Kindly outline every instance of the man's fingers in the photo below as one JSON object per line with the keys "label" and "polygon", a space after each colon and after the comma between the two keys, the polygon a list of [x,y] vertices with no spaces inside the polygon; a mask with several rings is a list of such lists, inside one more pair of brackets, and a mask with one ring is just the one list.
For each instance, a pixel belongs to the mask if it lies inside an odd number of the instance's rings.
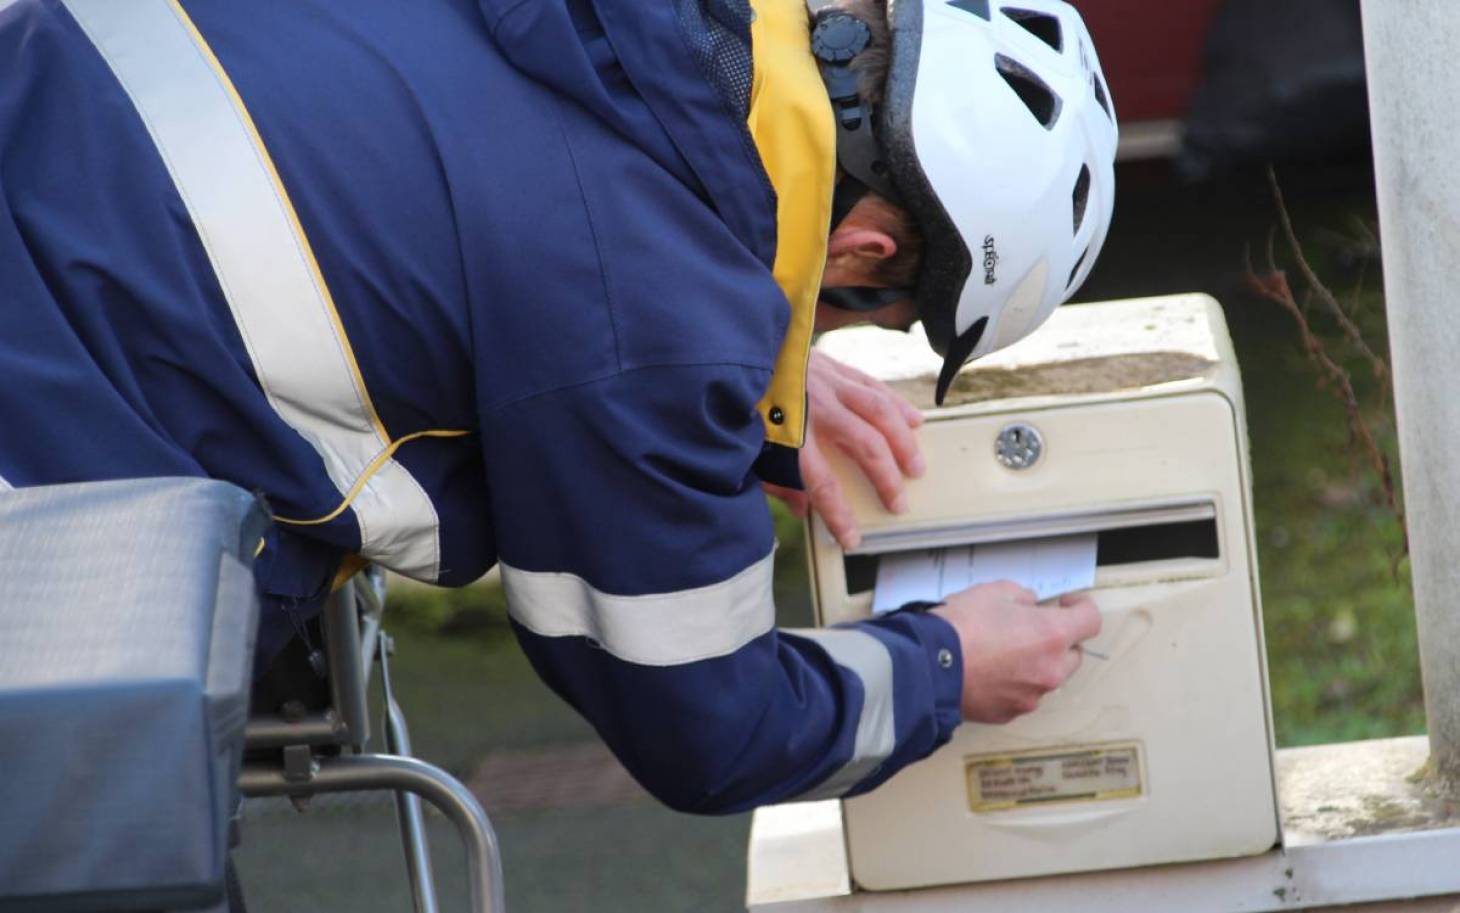
{"label": "man's fingers", "polygon": [[905,420],[910,427],[916,428],[921,426],[924,421],[923,413],[911,402],[903,397],[894,394],[895,401]]}
{"label": "man's fingers", "polygon": [[878,391],[859,386],[846,388],[842,399],[850,410],[880,432],[901,470],[912,478],[920,477],[926,468],[917,439],[901,406],[905,402],[888,390]]}
{"label": "man's fingers", "polygon": [[[846,363],[826,356],[825,361],[836,373],[845,378],[864,385],[873,386],[879,385],[881,382],[862,371]],[[821,354],[813,351],[813,358]]]}
{"label": "man's fingers", "polygon": [[1066,651],[1061,659],[1062,667],[1062,681],[1067,680],[1077,671],[1083,661],[1083,653],[1077,645]]}
{"label": "man's fingers", "polygon": [[[911,427],[922,420],[920,414],[884,384],[813,349],[808,366],[807,391],[811,420],[810,430],[823,446],[834,445],[847,455],[873,487],[886,510],[900,514],[907,509],[904,478],[922,476],[926,467]],[[852,513],[841,487],[832,477],[821,453],[802,456],[802,470],[810,498],[810,508],[818,513],[844,546],[858,538]]]}
{"label": "man's fingers", "polygon": [[902,470],[892,457],[892,451],[888,444],[875,434],[865,432],[857,435],[856,440],[841,444],[842,449],[861,467],[861,471],[876,490],[877,496],[891,513],[902,514],[908,507],[907,495],[902,494]]}
{"label": "man's fingers", "polygon": [[961,592],[970,593],[981,590],[994,592],[1000,598],[1013,602],[1032,606],[1037,604],[1036,594],[1031,590],[1012,580],[1002,579],[985,583],[976,584]]}
{"label": "man's fingers", "polygon": [[1081,595],[1067,601],[1068,597],[1062,598],[1060,615],[1065,625],[1070,642],[1077,644],[1097,636],[1101,629],[1102,619],[1094,601],[1087,596]]}
{"label": "man's fingers", "polygon": [[905,398],[897,394],[885,383],[849,365],[828,359],[839,374],[873,393],[883,395],[893,402],[898,413],[909,427],[920,427],[923,422],[923,416],[920,410]]}
{"label": "man's fingers", "polygon": [[880,434],[868,426],[863,425],[851,434],[838,437],[835,442],[858,466],[873,486],[886,509],[894,514],[906,511],[906,497],[903,492],[904,476],[886,439]]}
{"label": "man's fingers", "polygon": [[802,451],[800,466],[809,502],[812,509],[821,516],[828,529],[844,549],[856,548],[861,539],[852,511],[837,480],[819,449],[809,443]]}

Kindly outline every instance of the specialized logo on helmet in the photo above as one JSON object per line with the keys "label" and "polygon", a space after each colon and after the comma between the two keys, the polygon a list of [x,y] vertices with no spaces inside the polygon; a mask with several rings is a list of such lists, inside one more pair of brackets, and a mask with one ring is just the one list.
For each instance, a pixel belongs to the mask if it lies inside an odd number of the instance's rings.
{"label": "specialized logo on helmet", "polygon": [[1000,259],[995,248],[995,238],[991,235],[987,235],[984,239],[982,245],[983,255],[984,283],[988,285],[996,284],[995,268]]}

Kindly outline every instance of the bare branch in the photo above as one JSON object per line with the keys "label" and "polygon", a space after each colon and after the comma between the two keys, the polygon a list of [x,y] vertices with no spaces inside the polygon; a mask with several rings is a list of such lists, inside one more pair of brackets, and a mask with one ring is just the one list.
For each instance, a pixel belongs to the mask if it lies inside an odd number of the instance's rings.
{"label": "bare branch", "polygon": [[[1403,556],[1409,551],[1403,510],[1395,487],[1390,459],[1380,446],[1362,410],[1348,371],[1330,355],[1323,343],[1314,333],[1282,270],[1278,269],[1270,246],[1266,273],[1260,276],[1252,270],[1250,252],[1246,256],[1247,284],[1256,294],[1280,305],[1293,319],[1299,331],[1303,349],[1318,371],[1320,387],[1330,390],[1344,407],[1351,442],[1355,444],[1379,479],[1385,503],[1398,522],[1404,538],[1401,551],[1392,564],[1396,573]],[[1310,292],[1326,302],[1337,302],[1303,260],[1279,193],[1277,201],[1289,243],[1308,283]],[[1388,378],[1387,363],[1380,361],[1384,369],[1382,377]]]}
{"label": "bare branch", "polygon": [[1330,290],[1321,282],[1306,259],[1294,229],[1273,169],[1270,165],[1267,170],[1268,179],[1274,198],[1281,228],[1294,260],[1308,287],[1325,306],[1353,347],[1366,359],[1373,374],[1386,390],[1391,386],[1388,363],[1371,348],[1357,325]]}

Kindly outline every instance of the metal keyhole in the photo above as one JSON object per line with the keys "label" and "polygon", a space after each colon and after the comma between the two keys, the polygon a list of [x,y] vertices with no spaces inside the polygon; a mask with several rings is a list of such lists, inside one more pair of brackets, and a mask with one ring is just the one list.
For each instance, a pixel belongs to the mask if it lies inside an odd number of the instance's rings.
{"label": "metal keyhole", "polygon": [[1032,426],[1021,423],[1013,423],[1001,430],[996,438],[995,455],[998,461],[1005,467],[1016,470],[1026,469],[1034,465],[1039,459],[1043,450],[1042,435]]}

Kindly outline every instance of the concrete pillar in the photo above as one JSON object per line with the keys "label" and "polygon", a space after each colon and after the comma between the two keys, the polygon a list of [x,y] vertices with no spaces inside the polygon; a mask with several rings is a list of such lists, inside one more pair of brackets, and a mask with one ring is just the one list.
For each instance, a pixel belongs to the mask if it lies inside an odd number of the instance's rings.
{"label": "concrete pillar", "polygon": [[1407,511],[1420,652],[1433,769],[1452,789],[1460,785],[1460,113],[1460,4],[1453,0],[1361,0],[1388,318],[1405,501]]}

